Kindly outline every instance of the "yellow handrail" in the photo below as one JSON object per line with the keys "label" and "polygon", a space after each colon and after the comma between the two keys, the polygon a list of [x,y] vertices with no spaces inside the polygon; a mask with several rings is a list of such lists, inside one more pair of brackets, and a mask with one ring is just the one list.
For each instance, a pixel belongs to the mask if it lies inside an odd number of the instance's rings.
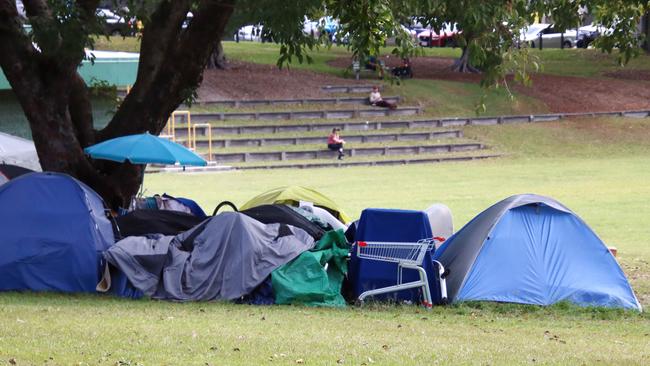
{"label": "yellow handrail", "polygon": [[178,111],[174,111],[168,119],[166,127],[167,135],[172,136],[172,141],[176,142],[175,129],[175,123],[176,117],[185,116],[187,121],[187,132],[188,138],[187,147],[192,149],[192,144],[191,139],[192,137],[191,132],[191,115],[190,111],[185,111],[182,110]]}
{"label": "yellow handrail", "polygon": [[212,161],[212,138],[211,125],[208,123],[199,123],[193,125],[192,130],[192,135],[190,141],[190,145],[193,150],[197,151],[196,140],[196,131],[197,127],[203,128],[207,131],[208,143],[208,161]]}

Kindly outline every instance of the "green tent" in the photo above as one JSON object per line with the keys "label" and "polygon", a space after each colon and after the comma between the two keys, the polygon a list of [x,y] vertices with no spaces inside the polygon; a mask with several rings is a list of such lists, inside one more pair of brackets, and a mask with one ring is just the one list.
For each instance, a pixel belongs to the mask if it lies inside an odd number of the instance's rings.
{"label": "green tent", "polygon": [[339,207],[339,206],[330,199],[315,190],[300,186],[285,186],[270,190],[255,197],[250,200],[243,205],[239,210],[245,210],[254,207],[266,204],[286,204],[296,206],[302,201],[312,202],[315,206],[320,207],[330,212],[342,222],[347,223],[351,221],[350,217],[345,214]]}
{"label": "green tent", "polygon": [[301,304],[317,306],[345,306],[345,301],[341,293],[342,282],[347,272],[347,258],[350,248],[342,230],[327,232],[314,248],[303,253],[291,261],[281,266],[272,272],[272,284],[276,304]]}

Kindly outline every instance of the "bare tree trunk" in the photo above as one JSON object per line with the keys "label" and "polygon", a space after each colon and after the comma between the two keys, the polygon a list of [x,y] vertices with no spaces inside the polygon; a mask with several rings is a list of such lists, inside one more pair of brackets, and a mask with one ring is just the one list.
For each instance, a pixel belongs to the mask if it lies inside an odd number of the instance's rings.
{"label": "bare tree trunk", "polygon": [[471,65],[469,60],[470,52],[468,46],[464,46],[462,52],[461,57],[455,61],[451,68],[452,71],[464,73],[479,73],[480,71]]}
{"label": "bare tree trunk", "polygon": [[207,69],[223,69],[221,70],[227,69],[227,62],[225,54],[222,43],[220,40],[215,42],[214,49],[208,60]]}

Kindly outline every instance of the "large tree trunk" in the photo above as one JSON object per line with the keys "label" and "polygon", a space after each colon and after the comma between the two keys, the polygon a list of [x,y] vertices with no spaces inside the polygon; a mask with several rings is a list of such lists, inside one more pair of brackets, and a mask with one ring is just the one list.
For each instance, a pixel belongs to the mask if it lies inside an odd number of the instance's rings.
{"label": "large tree trunk", "polygon": [[214,50],[208,60],[207,69],[222,69],[222,70],[227,68],[227,62],[225,54],[221,40],[215,41]]}
{"label": "large tree trunk", "polygon": [[[24,1],[40,50],[35,49],[31,41],[24,32],[13,0],[0,0],[0,64],[28,119],[41,165],[44,170],[67,173],[87,183],[101,195],[111,207],[126,206],[132,196],[137,194],[144,166],[92,160],[85,156],[83,148],[110,138],[147,131],[157,135],[164,127],[168,117],[198,86],[209,55],[215,39],[220,39],[233,8],[234,0],[215,1],[205,0],[198,3],[193,19],[187,29],[182,28],[191,0],[178,0],[160,3],[144,30],[137,79],[132,91],[125,99],[108,125],[101,131],[94,130],[91,104],[86,85],[77,72],[77,68],[84,56],[85,38],[70,41],[55,33],[55,21],[45,0]],[[76,2],[82,13],[78,31],[83,33],[92,21],[98,0]]]}
{"label": "large tree trunk", "polygon": [[480,71],[474,67],[470,63],[470,50],[468,46],[464,46],[462,52],[461,57],[455,61],[451,67],[452,71],[464,73],[477,73]]}

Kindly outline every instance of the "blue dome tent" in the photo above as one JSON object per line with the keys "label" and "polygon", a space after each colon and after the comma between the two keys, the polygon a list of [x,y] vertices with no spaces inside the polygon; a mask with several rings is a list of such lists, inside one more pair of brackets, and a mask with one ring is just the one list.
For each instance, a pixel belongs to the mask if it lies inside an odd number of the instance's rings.
{"label": "blue dome tent", "polygon": [[0,231],[2,235],[0,242],[0,291],[25,291],[94,292],[99,279],[101,253],[115,242],[112,225],[105,213],[105,209],[102,199],[86,185],[67,175],[55,173],[29,173],[0,186]]}
{"label": "blue dome tent", "polygon": [[603,306],[642,310],[641,306],[617,261],[598,237],[577,215],[556,200],[538,195],[526,194],[510,197],[486,209],[446,241],[434,255],[434,259],[440,261],[448,271],[446,278],[449,300],[453,302],[479,300],[544,305],[567,301],[583,306]]}

